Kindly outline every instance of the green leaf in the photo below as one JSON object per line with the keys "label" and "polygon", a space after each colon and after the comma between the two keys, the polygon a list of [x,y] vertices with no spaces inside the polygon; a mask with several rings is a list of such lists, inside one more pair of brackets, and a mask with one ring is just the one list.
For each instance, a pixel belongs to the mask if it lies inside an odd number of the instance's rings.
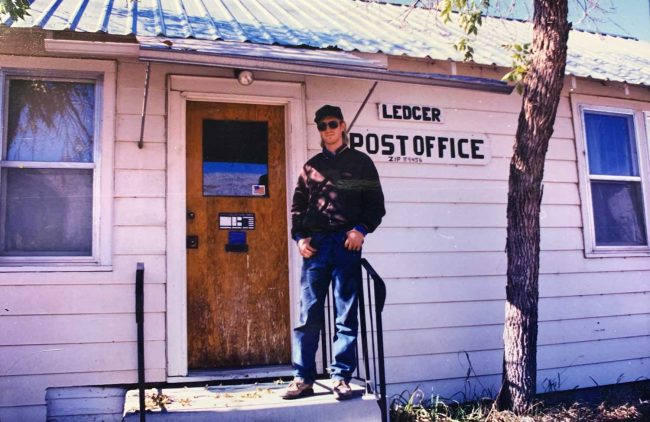
{"label": "green leaf", "polygon": [[9,14],[10,18],[14,20],[24,19],[25,16],[31,16],[28,12],[30,5],[27,0],[0,0],[0,14]]}

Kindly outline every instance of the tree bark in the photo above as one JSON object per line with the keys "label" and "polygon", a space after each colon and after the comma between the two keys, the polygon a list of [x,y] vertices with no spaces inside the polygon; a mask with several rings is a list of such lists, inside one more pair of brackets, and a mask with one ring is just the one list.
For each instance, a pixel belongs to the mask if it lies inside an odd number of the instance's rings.
{"label": "tree bark", "polygon": [[507,237],[506,250],[508,259],[506,292],[507,296],[504,336],[503,382],[497,398],[498,408],[511,410],[518,414],[526,413],[532,406],[536,388],[538,313],[538,289],[540,228],[539,221],[545,158],[555,119],[565,74],[567,43],[570,26],[567,20],[568,9],[566,0],[534,0],[534,23],[531,64],[525,77],[522,108],[519,117],[513,156],[510,165],[507,217]]}

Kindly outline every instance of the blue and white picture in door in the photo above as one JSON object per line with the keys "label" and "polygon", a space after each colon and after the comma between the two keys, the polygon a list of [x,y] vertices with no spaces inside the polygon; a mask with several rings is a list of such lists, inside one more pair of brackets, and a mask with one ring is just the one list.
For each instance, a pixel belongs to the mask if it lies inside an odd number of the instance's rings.
{"label": "blue and white picture in door", "polygon": [[266,192],[266,183],[268,168],[267,164],[245,163],[219,162],[203,162],[203,196],[265,196]]}

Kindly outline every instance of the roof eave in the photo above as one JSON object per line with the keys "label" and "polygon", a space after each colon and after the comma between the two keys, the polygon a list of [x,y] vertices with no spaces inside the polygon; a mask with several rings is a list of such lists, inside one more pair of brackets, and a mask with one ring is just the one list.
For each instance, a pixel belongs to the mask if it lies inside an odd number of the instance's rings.
{"label": "roof eave", "polygon": [[428,73],[401,72],[369,66],[314,62],[305,61],[299,62],[294,60],[218,54],[170,49],[163,50],[159,48],[141,46],[139,59],[145,61],[220,67],[237,69],[242,68],[253,70],[310,75],[381,81],[445,87],[506,94],[510,94],[514,88],[504,82],[491,79]]}

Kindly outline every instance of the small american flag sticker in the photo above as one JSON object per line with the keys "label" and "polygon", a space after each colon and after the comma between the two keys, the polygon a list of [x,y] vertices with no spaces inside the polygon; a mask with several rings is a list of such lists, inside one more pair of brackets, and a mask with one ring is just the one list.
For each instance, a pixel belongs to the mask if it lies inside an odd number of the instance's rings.
{"label": "small american flag sticker", "polygon": [[266,186],[264,185],[252,185],[252,195],[255,196],[265,196],[266,194]]}

